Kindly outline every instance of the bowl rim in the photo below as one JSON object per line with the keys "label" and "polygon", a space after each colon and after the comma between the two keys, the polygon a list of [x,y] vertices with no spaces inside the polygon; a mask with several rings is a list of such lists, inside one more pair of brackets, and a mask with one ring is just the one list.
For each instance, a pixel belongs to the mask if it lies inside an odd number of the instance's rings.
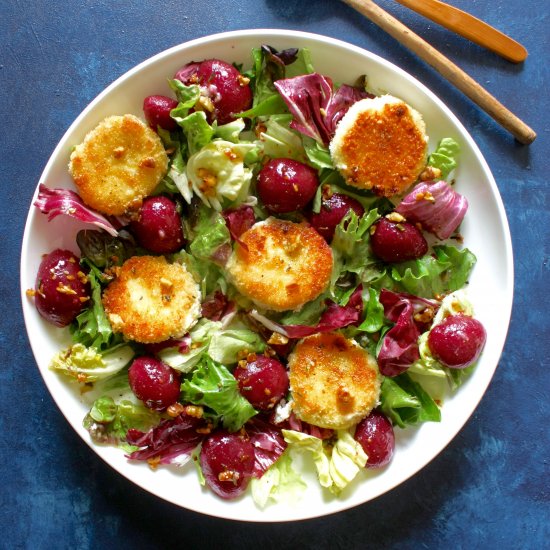
{"label": "bowl rim", "polygon": [[402,484],[425,467],[443,451],[468,421],[477,408],[493,377],[502,353],[509,329],[513,303],[514,273],[512,242],[509,225],[501,196],[495,180],[487,163],[475,141],[457,117],[441,99],[412,75],[381,56],[354,44],[322,34],[278,28],[254,28],[217,33],[196,38],[170,47],[140,62],[115,79],[87,104],[65,131],[52,152],[39,178],[39,182],[43,182],[45,176],[50,170],[69,136],[95,106],[106,96],[128,79],[164,58],[197,46],[247,37],[257,36],[260,44],[263,34],[272,38],[289,39],[303,39],[349,50],[365,57],[369,58],[405,78],[442,109],[467,143],[481,167],[490,185],[500,218],[504,241],[507,282],[505,290],[507,301],[501,310],[506,326],[499,349],[497,362],[479,396],[472,404],[470,413],[463,417],[455,429],[449,432],[435,454],[428,460],[405,476],[389,482],[383,490],[359,503],[355,502],[342,501],[337,510],[315,513],[307,513],[299,517],[282,519],[270,519],[268,508],[263,518],[238,519],[230,513],[232,506],[224,507],[228,514],[194,509],[161,495],[127,475],[124,470],[109,462],[107,458],[96,452],[97,445],[81,436],[76,427],[76,423],[69,420],[65,415],[59,400],[39,366],[40,351],[30,336],[30,316],[32,309],[26,296],[25,283],[28,279],[26,260],[31,236],[30,227],[35,216],[39,214],[33,206],[38,194],[38,183],[33,195],[25,223],[21,246],[20,279],[21,300],[27,336],[38,368],[49,393],[62,414],[79,436],[103,461],[129,481],[153,495],[177,506],[193,512],[234,521],[266,523],[289,521],[301,521],[331,515],[372,501]]}

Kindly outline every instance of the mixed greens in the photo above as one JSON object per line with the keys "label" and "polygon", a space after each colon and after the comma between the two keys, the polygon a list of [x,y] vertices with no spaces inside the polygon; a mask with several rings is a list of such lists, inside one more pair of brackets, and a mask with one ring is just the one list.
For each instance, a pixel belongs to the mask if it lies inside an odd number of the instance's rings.
{"label": "mixed greens", "polygon": [[[81,230],[76,238],[90,290],[89,300],[70,325],[73,345],[52,358],[51,367],[87,386],[90,409],[83,422],[95,443],[121,446],[131,460],[147,460],[154,468],[159,464],[182,464],[209,444],[209,435],[219,430],[245,438],[253,455],[246,483],[251,479],[251,494],[259,506],[296,499],[306,486],[293,464],[293,457],[303,452],[312,456],[321,486],[338,495],[367,463],[369,457],[351,429],[331,430],[307,424],[292,414],[292,390],[268,411],[256,409],[241,391],[235,372],[241,362],[262,355],[284,362],[295,342],[314,334],[336,330],[376,357],[382,378],[378,409],[397,427],[403,428],[441,419],[440,398],[423,387],[426,376],[446,381],[454,391],[473,368],[451,368],[436,358],[428,345],[430,331],[452,314],[474,315],[464,290],[476,261],[474,253],[444,240],[455,234],[468,204],[446,181],[457,165],[459,146],[452,138],[443,139],[427,159],[436,181],[421,181],[408,196],[389,199],[349,186],[333,163],[328,145],[349,105],[373,95],[362,85],[334,85],[330,78],[316,73],[307,49],[289,49],[280,52],[266,45],[252,51],[252,68],[241,73],[252,94],[251,106],[224,124],[210,118],[208,109],[200,108],[202,86],[175,79],[168,81],[178,103],[169,112],[177,127],[156,129],[170,157],[169,170],[153,194],[175,200],[182,222],[186,245],[167,256],[170,262],[183,264],[198,283],[202,299],[201,316],[184,337],[150,345],[126,340],[114,331],[102,303],[102,293],[128,258],[149,254],[127,229],[88,208],[74,192],[42,188],[37,206],[51,218],[62,213],[96,225],[98,230]],[[326,291],[297,311],[276,312],[263,310],[236,289],[224,266],[249,227],[273,215],[256,195],[256,179],[268,159],[289,158],[312,167],[318,173],[319,187],[307,210],[277,214],[278,218],[295,222],[320,212],[325,198],[340,194],[360,203],[363,215],[350,209],[336,226],[329,242],[334,266]],[[420,258],[396,263],[384,262],[372,252],[371,239],[377,223],[395,211],[433,234],[429,251]],[[176,371],[180,386],[177,404],[156,410],[135,396],[128,379],[128,369],[134,359],[152,355]],[[205,187],[205,174],[215,174],[215,185]],[[210,471],[200,472],[202,483],[212,484]],[[418,193],[430,193],[431,201],[418,201]],[[219,494],[230,498],[238,493]]]}

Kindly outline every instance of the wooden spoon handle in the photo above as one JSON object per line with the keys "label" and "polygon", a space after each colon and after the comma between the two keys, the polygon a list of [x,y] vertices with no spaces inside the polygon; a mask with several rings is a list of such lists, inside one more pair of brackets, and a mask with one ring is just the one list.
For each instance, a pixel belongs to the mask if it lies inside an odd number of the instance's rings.
{"label": "wooden spoon handle", "polygon": [[444,55],[417,35],[410,29],[377,5],[371,0],[342,0],[369,19],[415,53],[434,68],[444,77],[473,101],[519,141],[524,144],[530,144],[536,137],[535,131],[511,112],[477,82]]}
{"label": "wooden spoon handle", "polygon": [[493,52],[510,61],[516,63],[524,61],[528,54],[526,49],[520,44],[505,34],[470,14],[438,0],[396,0],[401,4],[446,28]]}

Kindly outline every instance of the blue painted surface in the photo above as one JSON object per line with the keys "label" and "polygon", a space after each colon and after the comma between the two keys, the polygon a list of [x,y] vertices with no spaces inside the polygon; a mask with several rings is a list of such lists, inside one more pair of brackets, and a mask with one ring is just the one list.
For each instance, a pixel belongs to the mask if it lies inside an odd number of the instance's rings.
{"label": "blue painted surface", "polygon": [[[531,53],[525,64],[514,66],[387,0],[379,2],[454,60],[539,132],[538,140],[528,148],[520,145],[430,68],[387,35],[336,0],[229,0],[148,2],[36,1],[27,3],[4,0],[0,22],[0,136],[2,152],[0,218],[3,260],[0,266],[0,299],[4,313],[0,318],[0,480],[0,548],[217,548],[221,547],[280,548],[545,548],[550,538],[548,402],[550,337],[547,292],[549,282],[548,157],[550,151],[549,4],[538,0],[453,0],[453,4],[468,10],[518,39]],[[23,226],[32,193],[48,157],[70,123],[98,92],[128,69],[153,54],[181,42],[215,32],[258,27],[301,29],[343,39],[382,55],[414,75],[445,100],[477,141],[497,180],[509,218],[515,252],[516,286],[514,309],[508,340],[493,382],[473,417],[448,448],[419,474],[389,494],[357,508],[323,519],[287,525],[245,525],[199,516],[159,500],[122,479],[81,442],[59,413],[39,376],[25,334],[18,294],[18,263]]]}

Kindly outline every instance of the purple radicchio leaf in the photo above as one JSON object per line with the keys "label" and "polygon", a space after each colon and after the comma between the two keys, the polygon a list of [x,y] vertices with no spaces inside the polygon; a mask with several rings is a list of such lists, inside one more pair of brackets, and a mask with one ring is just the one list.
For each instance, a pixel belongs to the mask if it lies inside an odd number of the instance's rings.
{"label": "purple radicchio leaf", "polygon": [[292,128],[324,145],[328,145],[335,132],[338,123],[352,104],[362,99],[373,96],[362,90],[348,85],[343,85],[334,93],[331,79],[317,73],[313,73],[273,82],[276,88],[284,100],[294,118],[291,124]]}
{"label": "purple radicchio leaf", "polygon": [[205,436],[196,430],[206,428],[206,423],[203,419],[199,419],[183,413],[176,417],[162,420],[159,424],[145,433],[135,429],[128,430],[126,437],[126,442],[140,448],[127,456],[132,460],[138,460],[159,459],[160,464],[172,464],[183,465],[189,458],[193,450],[201,443]]}
{"label": "purple radicchio leaf", "polygon": [[274,82],[275,87],[282,97],[294,118],[291,124],[292,128],[326,146],[330,140],[330,135],[324,123],[324,115],[327,111],[332,95],[332,80],[317,73],[312,73]]}
{"label": "purple radicchio leaf", "polygon": [[351,105],[362,99],[375,97],[371,94],[358,88],[347,85],[342,85],[331,98],[327,109],[326,110],[325,121],[324,123],[330,136],[333,137],[337,125],[339,122],[347,112]]}
{"label": "purple radicchio leaf", "polygon": [[60,215],[66,215],[82,222],[91,224],[101,228],[113,236],[117,236],[118,233],[114,226],[103,216],[94,210],[86,206],[80,197],[76,192],[66,189],[51,189],[40,183],[38,197],[34,204],[43,213],[48,215],[48,222]]}
{"label": "purple radicchio leaf", "polygon": [[233,240],[237,242],[246,249],[249,247],[241,240],[241,236],[255,224],[256,220],[253,208],[248,205],[243,205],[237,208],[222,210],[222,215],[225,221],[231,236]]}
{"label": "purple radicchio leaf", "polygon": [[468,208],[468,202],[466,198],[458,193],[445,181],[436,181],[422,182],[415,186],[411,192],[407,195],[395,210],[406,217],[409,222],[416,223],[421,223],[423,228],[443,240],[449,238],[462,222]]}
{"label": "purple radicchio leaf", "polygon": [[274,322],[255,312],[251,313],[252,317],[257,321],[263,324],[269,329],[293,339],[306,337],[319,333],[327,332],[358,323],[360,320],[363,306],[362,302],[361,293],[362,286],[360,285],[354,292],[345,306],[341,306],[330,300],[327,308],[322,314],[318,324],[314,326],[302,325],[282,325]]}
{"label": "purple radicchio leaf", "polygon": [[255,417],[246,424],[246,431],[254,448],[254,461],[253,476],[259,478],[274,464],[283,453],[287,446],[281,432],[281,428],[275,426],[257,417]]}
{"label": "purple radicchio leaf", "polygon": [[414,319],[414,315],[423,311],[427,308],[437,309],[437,302],[404,293],[396,293],[383,288],[380,293],[380,302],[383,306],[385,317],[396,324],[385,334],[377,360],[381,372],[384,376],[393,377],[405,372],[419,357],[418,339],[420,335],[420,331]]}
{"label": "purple radicchio leaf", "polygon": [[236,306],[234,302],[228,299],[227,296],[217,289],[215,292],[206,297],[201,306],[201,316],[213,321],[221,321],[226,315],[230,314],[236,310]]}

